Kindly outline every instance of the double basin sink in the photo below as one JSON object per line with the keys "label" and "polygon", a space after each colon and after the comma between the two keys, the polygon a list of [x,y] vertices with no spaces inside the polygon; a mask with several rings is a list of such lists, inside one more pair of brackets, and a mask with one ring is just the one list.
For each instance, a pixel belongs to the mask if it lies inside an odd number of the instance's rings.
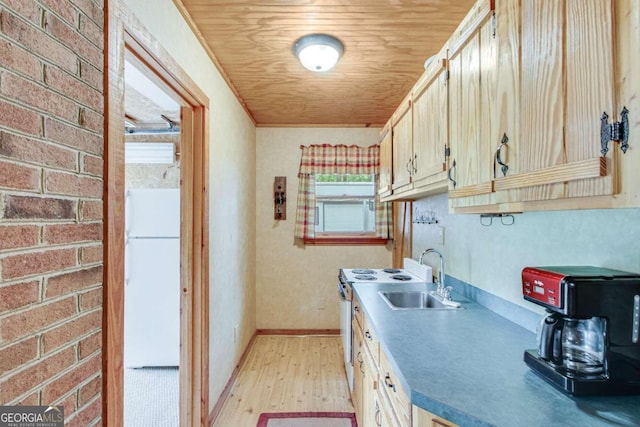
{"label": "double basin sink", "polygon": [[459,310],[463,308],[460,303],[442,298],[434,293],[425,291],[405,290],[407,291],[380,291],[379,294],[382,298],[392,309],[397,310],[423,309],[448,310]]}

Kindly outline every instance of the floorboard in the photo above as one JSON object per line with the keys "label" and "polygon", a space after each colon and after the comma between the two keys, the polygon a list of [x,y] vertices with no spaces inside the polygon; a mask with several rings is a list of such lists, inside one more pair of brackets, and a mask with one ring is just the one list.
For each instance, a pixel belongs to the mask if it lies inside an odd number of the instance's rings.
{"label": "floorboard", "polygon": [[342,350],[340,336],[320,336],[258,335],[255,340],[232,387],[229,395],[213,425],[215,427],[254,427],[261,412],[354,412],[344,370]]}

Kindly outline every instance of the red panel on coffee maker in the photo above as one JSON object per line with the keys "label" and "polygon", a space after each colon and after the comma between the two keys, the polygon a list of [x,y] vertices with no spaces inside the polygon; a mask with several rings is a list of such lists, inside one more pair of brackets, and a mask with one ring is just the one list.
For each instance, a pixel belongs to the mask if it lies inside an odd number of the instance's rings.
{"label": "red panel on coffee maker", "polygon": [[530,267],[525,267],[522,272],[522,283],[523,297],[527,300],[551,307],[562,308],[562,304],[561,285],[565,275],[556,272]]}

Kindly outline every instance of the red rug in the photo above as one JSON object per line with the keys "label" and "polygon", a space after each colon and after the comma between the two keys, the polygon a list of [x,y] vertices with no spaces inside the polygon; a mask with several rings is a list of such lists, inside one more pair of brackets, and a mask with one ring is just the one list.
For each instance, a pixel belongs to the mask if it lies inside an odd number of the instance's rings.
{"label": "red rug", "polygon": [[330,412],[292,412],[290,413],[261,413],[256,427],[358,427],[354,413]]}

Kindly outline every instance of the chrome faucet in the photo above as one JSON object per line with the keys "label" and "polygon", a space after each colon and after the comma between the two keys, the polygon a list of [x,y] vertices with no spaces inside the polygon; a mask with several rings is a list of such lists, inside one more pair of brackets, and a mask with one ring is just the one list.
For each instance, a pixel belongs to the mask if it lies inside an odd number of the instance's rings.
{"label": "chrome faucet", "polygon": [[439,296],[444,297],[445,293],[445,287],[444,280],[445,276],[444,269],[444,256],[437,250],[433,248],[425,249],[421,254],[419,258],[419,264],[423,265],[423,258],[425,254],[432,253],[436,253],[440,258],[440,266],[438,272],[437,287],[436,294]]}

